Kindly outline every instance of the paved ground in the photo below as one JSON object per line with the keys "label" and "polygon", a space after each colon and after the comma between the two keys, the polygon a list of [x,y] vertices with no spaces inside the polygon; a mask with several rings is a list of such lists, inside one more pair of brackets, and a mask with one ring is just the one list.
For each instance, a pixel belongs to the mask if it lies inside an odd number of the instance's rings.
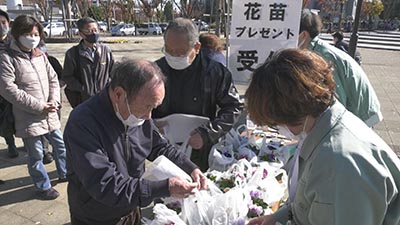
{"label": "paved ground", "polygon": [[[69,214],[66,193],[67,183],[59,184],[54,187],[62,194],[57,200],[51,201],[42,201],[35,199],[33,187],[25,163],[27,158],[26,153],[23,151],[21,139],[17,139],[17,145],[19,148],[20,156],[15,159],[9,159],[6,155],[6,146],[2,138],[0,141],[0,179],[6,180],[6,184],[0,186],[0,225],[24,225],[35,224],[56,225],[69,224]],[[363,67],[367,73],[372,84],[379,97],[385,120],[375,127],[376,132],[395,150],[400,158],[400,81],[399,77],[400,65],[400,51],[388,51],[369,49],[360,49],[364,62]],[[129,43],[125,44],[108,44],[112,49],[117,60],[123,57],[140,58],[151,60],[155,60],[161,56],[162,41],[161,37],[131,37]],[[50,53],[63,61],[65,51],[74,44],[48,44],[47,48]],[[64,125],[70,111],[68,103],[64,102],[64,107],[62,113],[62,121]],[[46,166],[48,172],[53,180],[57,179],[54,163]],[[244,86],[238,86],[239,90],[242,94],[246,87]],[[107,38],[110,39],[126,39],[124,38]]]}

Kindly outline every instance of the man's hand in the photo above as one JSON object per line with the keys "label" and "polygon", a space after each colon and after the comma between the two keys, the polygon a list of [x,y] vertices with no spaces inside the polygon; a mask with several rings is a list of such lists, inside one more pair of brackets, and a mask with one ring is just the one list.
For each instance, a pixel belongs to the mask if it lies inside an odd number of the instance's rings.
{"label": "man's hand", "polygon": [[193,131],[192,131],[190,135],[191,135],[189,139],[188,143],[192,148],[193,149],[201,149],[203,147],[204,143],[202,138],[199,132],[195,130]]}
{"label": "man's hand", "polygon": [[207,179],[200,170],[200,169],[196,168],[198,169],[193,170],[192,174],[191,172],[191,177],[193,178],[194,182],[195,182],[199,185],[196,187],[200,190],[205,190],[207,187]]}
{"label": "man's hand", "polygon": [[169,189],[171,196],[171,197],[180,198],[185,198],[189,196],[190,195],[194,194],[194,189],[197,188],[198,184],[196,183],[190,183],[187,181],[179,177],[172,177],[174,178],[169,178]]}
{"label": "man's hand", "polygon": [[276,221],[273,217],[272,215],[267,215],[265,216],[261,216],[254,219],[250,221],[247,225],[276,225]]}
{"label": "man's hand", "polygon": [[48,113],[53,112],[57,112],[58,109],[56,104],[51,102],[46,102],[48,103],[44,104],[43,112],[47,114]]}

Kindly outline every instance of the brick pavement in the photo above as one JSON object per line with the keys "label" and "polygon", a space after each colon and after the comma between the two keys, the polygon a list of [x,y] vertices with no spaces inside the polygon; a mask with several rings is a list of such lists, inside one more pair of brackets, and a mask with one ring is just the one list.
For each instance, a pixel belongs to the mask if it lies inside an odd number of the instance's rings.
{"label": "brick pavement", "polygon": [[[25,225],[34,224],[57,225],[64,225],[69,224],[69,214],[66,193],[66,183],[56,185],[55,187],[61,194],[58,199],[51,201],[42,201],[35,199],[33,187],[25,164],[27,156],[23,150],[21,140],[17,138],[17,146],[20,147],[20,156],[15,159],[9,159],[6,155],[6,146],[4,140],[0,139],[0,179],[6,180],[6,184],[0,186],[0,225]],[[380,99],[384,121],[378,124],[374,129],[397,153],[400,158],[400,80],[398,71],[400,71],[400,51],[392,51],[368,49],[360,49],[363,59],[363,67],[367,73],[372,84]],[[130,42],[126,44],[108,44],[112,49],[117,60],[123,57],[140,58],[151,60],[155,60],[161,56],[162,37],[129,37]],[[50,54],[55,55],[62,63],[66,49],[74,45],[70,43],[61,43],[59,44],[48,44],[47,48]],[[62,119],[63,125],[67,119],[70,108],[64,98],[64,107],[62,113]],[[54,163],[46,166],[48,172],[53,180],[57,179]],[[240,93],[244,93],[246,86],[239,84],[238,88]],[[109,39],[126,39],[124,38],[106,38]]]}

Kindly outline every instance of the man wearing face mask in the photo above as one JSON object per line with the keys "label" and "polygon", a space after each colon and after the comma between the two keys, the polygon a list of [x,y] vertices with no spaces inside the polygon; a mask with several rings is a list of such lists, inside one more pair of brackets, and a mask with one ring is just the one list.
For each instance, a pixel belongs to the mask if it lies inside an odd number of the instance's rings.
{"label": "man wearing face mask", "polygon": [[380,104],[376,94],[365,73],[358,63],[346,53],[340,50],[319,38],[318,36],[321,31],[322,25],[320,17],[308,9],[304,9],[302,13],[300,25],[300,31],[298,45],[300,49],[308,49],[317,53],[328,62],[333,64],[333,72],[336,85],[336,91],[339,101],[351,112],[361,119],[370,127],[372,127],[381,121],[383,118],[380,108]]}
{"label": "man wearing face mask", "polygon": [[204,171],[208,169],[208,155],[213,144],[231,128],[242,107],[238,93],[233,83],[231,74],[228,69],[221,64],[208,58],[205,54],[200,51],[201,46],[197,29],[191,20],[183,18],[177,18],[170,22],[164,34],[164,43],[163,52],[165,56],[156,61],[167,78],[166,96],[162,104],[153,111],[153,118],[161,118],[176,113],[181,113],[207,117],[211,120],[209,123],[192,131],[188,143],[193,148],[191,159]]}
{"label": "man wearing face mask", "polygon": [[[5,122],[5,120],[4,119],[0,128],[1,132],[1,134],[5,139],[8,146],[8,155],[10,158],[14,158],[18,156],[19,154],[16,147],[15,142],[13,131],[11,131],[10,126],[13,126],[13,124]],[[6,11],[0,10],[0,50],[6,50],[7,46],[10,42],[10,38],[8,34],[9,32],[9,24],[10,20],[9,16]],[[10,107],[9,103],[4,99],[0,96],[0,107],[2,110],[6,110],[6,107]]]}
{"label": "man wearing face mask", "polygon": [[65,57],[62,78],[66,84],[65,93],[72,107],[75,107],[92,96],[100,92],[110,80],[110,73],[114,62],[112,53],[110,48],[98,42],[99,36],[99,30],[97,22],[88,16],[77,21],[77,25],[79,30],[79,34],[82,39],[78,45],[71,48],[66,52]]}
{"label": "man wearing face mask", "polygon": [[[152,109],[161,104],[165,92],[164,87],[165,77],[155,63],[143,60],[126,60],[115,65],[112,72],[113,79],[105,89],[73,110],[66,125],[64,136],[69,159],[67,163],[68,173],[68,198],[70,209],[72,225],[140,225],[140,208],[148,205],[155,199],[170,196],[180,198],[184,198],[192,194],[195,188],[206,189],[206,179],[196,165],[192,163],[186,155],[167,142],[159,133],[151,118]],[[152,161],[162,154],[192,176],[194,182],[189,182],[179,177],[175,177],[157,181],[152,181],[141,178],[145,170],[145,160]]]}
{"label": "man wearing face mask", "polygon": [[4,11],[0,9],[0,50],[6,50],[6,47],[10,40],[9,41],[9,36],[8,34],[10,29],[9,24],[10,26],[10,18],[7,12]]}

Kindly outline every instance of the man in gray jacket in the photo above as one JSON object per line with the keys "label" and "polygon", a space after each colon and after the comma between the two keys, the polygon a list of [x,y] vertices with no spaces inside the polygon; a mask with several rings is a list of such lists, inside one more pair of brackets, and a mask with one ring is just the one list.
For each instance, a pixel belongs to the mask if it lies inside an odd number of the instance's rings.
{"label": "man in gray jacket", "polygon": [[65,91],[65,93],[72,107],[76,107],[76,106],[102,90],[110,80],[110,74],[114,60],[110,48],[98,42],[99,36],[99,31],[97,23],[94,19],[89,17],[80,19],[77,23],[79,31],[79,35],[83,38],[78,45],[71,48],[66,52],[64,63],[64,68],[62,74],[62,78],[67,85]]}

